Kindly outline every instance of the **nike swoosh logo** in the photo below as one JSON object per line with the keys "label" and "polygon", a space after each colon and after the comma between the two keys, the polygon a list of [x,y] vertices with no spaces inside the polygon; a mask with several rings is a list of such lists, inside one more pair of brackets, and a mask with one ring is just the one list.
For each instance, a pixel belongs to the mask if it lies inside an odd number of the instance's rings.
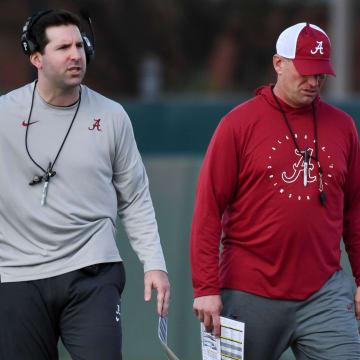
{"label": "nike swoosh logo", "polygon": [[26,126],[31,125],[38,122],[38,121],[31,122],[27,123],[24,121],[23,120],[22,125],[26,127]]}

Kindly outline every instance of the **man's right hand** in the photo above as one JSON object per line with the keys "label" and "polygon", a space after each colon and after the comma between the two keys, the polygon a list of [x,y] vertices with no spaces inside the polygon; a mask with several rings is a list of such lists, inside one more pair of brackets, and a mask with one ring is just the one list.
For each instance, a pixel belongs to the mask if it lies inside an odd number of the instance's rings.
{"label": "man's right hand", "polygon": [[203,322],[207,332],[211,332],[212,329],[214,329],[214,335],[220,338],[220,313],[222,309],[222,303],[220,295],[210,295],[206,296],[199,297],[194,299],[193,309],[200,322]]}

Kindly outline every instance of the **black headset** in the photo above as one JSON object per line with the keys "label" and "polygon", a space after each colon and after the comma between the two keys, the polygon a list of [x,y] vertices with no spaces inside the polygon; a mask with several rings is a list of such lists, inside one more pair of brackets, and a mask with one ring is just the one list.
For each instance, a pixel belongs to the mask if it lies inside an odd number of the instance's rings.
{"label": "black headset", "polygon": [[[21,46],[25,54],[29,56],[38,49],[38,45],[35,39],[31,36],[30,31],[33,25],[43,16],[49,13],[55,11],[52,9],[40,11],[34,14],[28,18],[23,28],[21,39]],[[82,40],[83,40],[86,57],[87,64],[89,64],[94,60],[95,54],[95,50],[94,46],[87,37],[85,33],[81,33]],[[88,15],[84,15],[82,11],[81,14],[87,21],[89,25],[91,32],[93,42],[94,44],[94,35],[93,31],[90,17]]]}

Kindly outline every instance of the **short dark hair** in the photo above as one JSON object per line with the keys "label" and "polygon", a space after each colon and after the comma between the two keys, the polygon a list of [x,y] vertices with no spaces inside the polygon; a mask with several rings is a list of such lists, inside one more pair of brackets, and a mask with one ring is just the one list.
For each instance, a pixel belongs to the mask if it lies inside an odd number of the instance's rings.
{"label": "short dark hair", "polygon": [[54,9],[45,14],[38,19],[31,27],[29,31],[29,35],[31,39],[36,45],[36,50],[43,54],[46,46],[49,42],[49,40],[46,35],[46,29],[51,26],[74,25],[78,27],[81,32],[81,22],[79,17],[69,11],[61,9]]}

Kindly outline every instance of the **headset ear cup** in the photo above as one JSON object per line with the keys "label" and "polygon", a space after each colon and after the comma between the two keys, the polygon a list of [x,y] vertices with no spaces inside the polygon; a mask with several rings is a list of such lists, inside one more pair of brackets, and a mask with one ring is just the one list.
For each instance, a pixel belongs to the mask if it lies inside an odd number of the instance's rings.
{"label": "headset ear cup", "polygon": [[23,51],[25,55],[30,56],[31,54],[31,53],[35,52],[37,47],[35,43],[29,39],[27,38],[26,34],[23,34],[21,40],[21,44]]}
{"label": "headset ear cup", "polygon": [[95,54],[94,48],[87,36],[84,34],[82,34],[83,44],[84,42],[84,48],[86,56],[87,64],[89,64],[94,60]]}
{"label": "headset ear cup", "polygon": [[24,25],[22,34],[21,39],[21,44],[24,54],[29,56],[31,53],[31,46],[29,43],[28,35],[28,31],[29,27],[32,22],[32,17],[29,17],[26,21],[25,25]]}
{"label": "headset ear cup", "polygon": [[24,53],[24,54],[29,56],[30,55],[30,51],[28,42],[25,35],[23,34],[21,38],[21,43],[22,49]]}
{"label": "headset ear cup", "polygon": [[38,19],[47,14],[55,10],[49,9],[47,10],[40,11],[34,14],[27,19],[25,24],[23,27],[23,32],[21,38],[21,46],[23,50],[24,53],[29,56],[34,52],[37,51],[38,47],[36,43],[32,40],[30,38],[30,33],[29,33],[32,27],[38,20]]}

